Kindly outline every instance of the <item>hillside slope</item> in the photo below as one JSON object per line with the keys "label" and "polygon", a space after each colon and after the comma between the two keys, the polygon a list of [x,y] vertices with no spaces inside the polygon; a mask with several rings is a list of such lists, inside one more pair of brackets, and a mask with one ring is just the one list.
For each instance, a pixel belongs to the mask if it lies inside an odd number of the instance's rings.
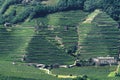
{"label": "hillside slope", "polygon": [[81,58],[85,59],[88,58],[88,59],[94,57],[100,56],[104,56],[118,54],[119,48],[119,38],[120,38],[119,36],[120,32],[118,28],[118,23],[116,22],[105,13],[103,12],[102,12],[98,14],[92,22],[93,23],[84,23],[80,24],[78,30],[79,28],[79,43],[80,49],[78,53],[81,54]]}
{"label": "hillside slope", "polygon": [[46,25],[48,25],[49,26],[45,26],[40,30],[39,30],[38,34],[37,34],[34,36],[29,44],[28,49],[27,48],[28,51],[27,55],[28,55],[27,59],[28,62],[32,62],[52,64],[56,63],[63,64],[73,64],[73,63],[75,59],[71,54],[75,53],[76,50],[75,49],[77,46],[78,37],[76,27],[76,25],[84,19],[88,13],[82,12],[84,11],[80,11],[76,10],[78,11],[69,11],[57,13],[51,14],[47,16],[42,18],[38,18],[37,20],[38,22],[42,22]]}
{"label": "hillside slope", "polygon": [[[44,72],[44,71],[37,68],[33,66],[29,65],[29,63],[36,64],[54,65],[58,64],[64,66],[70,66],[74,63],[76,59],[78,59],[83,62],[95,57],[114,56],[118,55],[120,47],[119,44],[120,37],[119,23],[120,16],[119,13],[119,0],[0,0],[0,80],[76,80],[71,78],[65,78],[66,76],[74,77],[74,75],[80,77],[87,74],[90,79],[87,80],[110,80],[114,79],[119,80],[119,77],[107,78],[108,74],[116,70],[116,65],[114,66],[94,67],[94,66],[67,68],[62,68],[50,70],[55,74],[55,76],[49,75]],[[5,24],[11,24],[6,27]],[[64,78],[58,78],[62,75]]]}
{"label": "hillside slope", "polygon": [[[40,1],[42,0],[4,0],[6,1],[1,1],[1,9],[0,14],[1,12],[0,20],[0,24],[2,24],[6,22],[16,23],[23,22],[24,22],[28,17],[30,21],[31,19],[47,15],[47,14],[63,11],[74,10],[78,9],[76,10],[82,10],[90,12],[94,11],[96,9],[100,9],[106,12],[115,20],[119,23],[120,18],[119,17],[119,11],[120,13],[119,5],[120,7],[119,2],[119,0],[111,0],[113,1],[109,0],[46,0],[48,1],[44,0]],[[9,13],[6,15],[4,15],[9,8],[11,8],[11,6],[16,7],[13,9],[11,9],[10,13]],[[17,8],[21,9],[19,8],[24,7],[20,13],[16,13],[19,11],[15,8]],[[12,21],[11,19],[12,17]]]}

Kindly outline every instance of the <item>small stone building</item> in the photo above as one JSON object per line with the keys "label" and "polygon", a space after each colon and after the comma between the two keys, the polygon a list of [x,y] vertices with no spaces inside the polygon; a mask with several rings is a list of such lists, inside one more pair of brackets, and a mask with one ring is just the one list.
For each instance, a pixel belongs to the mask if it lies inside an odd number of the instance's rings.
{"label": "small stone building", "polygon": [[36,64],[36,67],[39,68],[44,68],[45,66],[45,64]]}
{"label": "small stone building", "polygon": [[111,65],[109,66],[114,65],[118,63],[117,59],[116,59],[113,57],[98,57],[96,58],[92,58],[92,60],[95,64],[96,65],[102,65],[100,66],[105,65]]}
{"label": "small stone building", "polygon": [[7,22],[4,24],[4,26],[5,28],[12,27],[12,24]]}
{"label": "small stone building", "polygon": [[22,3],[28,3],[34,0],[23,0]]}

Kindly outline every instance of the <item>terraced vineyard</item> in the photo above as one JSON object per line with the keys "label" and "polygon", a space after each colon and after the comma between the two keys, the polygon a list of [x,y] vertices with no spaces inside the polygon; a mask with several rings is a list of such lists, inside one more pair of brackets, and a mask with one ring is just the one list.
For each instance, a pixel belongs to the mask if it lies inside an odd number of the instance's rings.
{"label": "terraced vineyard", "polygon": [[28,54],[27,53],[28,57],[27,56],[28,60],[26,61],[30,62],[34,62],[35,64],[35,62],[45,64],[52,64],[55,63],[66,64],[70,63],[69,64],[72,62],[73,63],[72,59],[73,61],[73,58],[72,57],[66,54],[65,53],[64,51],[59,49],[60,48],[55,47],[55,45],[49,42],[44,36],[45,35],[38,34],[34,36],[29,44],[28,50],[27,48]]}
{"label": "terraced vineyard", "polygon": [[[57,63],[64,64],[73,64],[74,60],[75,59],[71,56],[67,54],[66,50],[75,45],[76,45],[77,41],[77,31],[75,27],[75,25],[83,19],[88,13],[85,13],[81,11],[71,11],[69,12],[64,12],[52,14],[47,16],[47,18],[39,18],[38,21],[41,22],[45,20],[46,20],[45,25],[49,25],[53,26],[53,30],[52,31],[49,27],[45,27],[37,33],[34,31],[34,27],[32,26],[36,25],[35,20],[36,22],[36,19],[29,22],[27,22],[27,21],[19,25],[16,25],[9,29],[7,29],[3,26],[1,24],[0,29],[0,58],[1,62],[0,70],[1,74],[0,79],[8,79],[8,78],[13,80],[15,79],[19,80],[20,79],[29,80],[27,79],[32,80],[39,79],[37,80],[43,79],[41,80],[48,79],[49,76],[49,80],[60,80],[54,77],[51,77],[48,75],[42,72],[41,70],[35,69],[32,67],[26,66],[26,64],[20,62],[23,60],[23,57],[26,53],[27,55],[27,62],[31,62],[49,64]],[[64,45],[64,47],[60,47],[60,45],[56,39],[55,40],[56,36],[59,38],[61,38],[61,40]],[[78,18],[79,16],[79,19],[73,20],[72,23],[70,23],[66,24],[62,22],[68,21],[72,19],[74,19],[74,17]],[[69,29],[67,31],[64,26],[68,26]],[[54,18],[55,20],[58,18],[58,22],[55,22],[54,23]],[[30,73],[29,70],[30,68],[31,72],[37,72],[35,73]],[[5,14],[9,13],[9,10],[7,10],[7,12]],[[12,64],[14,61],[16,64],[17,65]],[[57,17],[58,16],[56,15],[61,15],[61,17]],[[64,18],[64,15],[68,17]],[[74,16],[72,16],[68,15],[70,14]],[[11,9],[13,8],[15,7],[11,7]],[[68,33],[70,32],[71,34]],[[9,72],[10,74],[7,73]],[[24,73],[24,77],[23,75]]]}
{"label": "terraced vineyard", "polygon": [[0,53],[1,51],[0,56],[1,54],[0,58],[1,57],[0,59],[3,60],[10,60],[14,61],[18,60],[16,59],[21,60],[23,54],[24,55],[26,53],[25,49],[28,45],[29,42],[31,38],[34,33],[33,28],[25,27],[18,26],[14,26],[14,27],[10,29],[12,31],[9,31],[5,28],[2,26],[0,28]]}
{"label": "terraced vineyard", "polygon": [[45,73],[45,72],[30,66],[28,66],[24,63],[15,62],[17,63],[14,65],[13,66],[12,62],[8,61],[0,61],[0,65],[1,63],[0,68],[0,79],[3,80],[49,80],[47,79],[51,80],[55,80],[53,79],[58,80],[62,80],[60,79],[59,79],[55,77],[49,75]]}
{"label": "terraced vineyard", "polygon": [[80,58],[83,59],[87,59],[99,56],[104,56],[117,54],[119,49],[119,37],[120,39],[119,35],[120,33],[118,28],[118,24],[107,15],[105,14],[107,13],[101,13],[93,20],[92,24],[89,24],[83,23],[79,25],[79,30],[80,32],[79,37],[80,35],[79,41],[80,45],[79,43],[80,50],[79,53],[81,54]]}
{"label": "terraced vineyard", "polygon": [[[28,58],[27,56],[28,60],[26,61],[31,62],[33,62],[49,64],[57,63],[62,64],[73,64],[74,60],[74,57],[70,56],[68,53],[68,51],[72,51],[77,45],[78,38],[76,25],[84,19],[88,13],[87,13],[80,11],[70,11],[66,12],[62,12],[48,15],[47,17],[43,18],[36,19],[39,21],[37,22],[42,22],[46,25],[50,25],[48,26],[50,27],[46,26],[45,25],[43,29],[39,31],[39,33],[34,36],[31,41],[28,47],[28,54],[27,52]],[[68,23],[69,22],[71,23]]]}
{"label": "terraced vineyard", "polygon": [[[2,25],[0,28],[0,79],[5,80],[9,80],[7,79],[12,80],[45,80],[49,78],[49,80],[51,80],[55,79],[55,77],[53,77],[49,75],[48,75],[42,71],[38,69],[33,68],[35,67],[26,66],[28,65],[22,62],[21,63],[21,59],[22,59],[24,54],[26,53],[26,49],[31,39],[34,34],[34,28],[32,27],[22,27],[18,25],[10,29],[5,29]],[[60,80],[58,79],[56,77],[56,80]],[[13,64],[14,63],[16,64]]]}
{"label": "terraced vineyard", "polygon": [[107,77],[110,72],[115,70],[116,68],[116,66],[109,67],[111,66],[98,67],[92,66],[94,67],[87,66],[85,67],[77,67],[65,69],[66,68],[54,69],[51,71],[55,74],[62,75],[68,75],[73,74],[71,75],[76,76],[87,75],[90,79],[94,80],[95,79],[102,80],[106,79],[104,80],[110,80],[106,78],[109,78]]}
{"label": "terraced vineyard", "polygon": [[[88,76],[87,80],[120,80],[120,75],[119,65],[103,66],[94,66],[94,64],[89,66],[88,65],[94,63],[90,61],[91,58],[98,57],[111,56],[116,58],[119,52],[120,46],[120,32],[118,23],[120,19],[119,14],[120,13],[119,6],[119,0],[107,0],[109,1],[103,0],[64,0],[0,0],[0,80],[77,80],[72,78],[78,77],[82,78]],[[79,64],[82,66],[80,68],[76,65],[72,65],[76,59],[80,60]],[[50,70],[42,67],[37,67],[37,64],[42,65],[50,65]],[[59,68],[54,68],[56,63],[60,65]],[[102,11],[105,11],[109,14],[107,14]],[[66,68],[60,68],[64,66]],[[83,75],[87,75],[85,76],[83,77]]]}

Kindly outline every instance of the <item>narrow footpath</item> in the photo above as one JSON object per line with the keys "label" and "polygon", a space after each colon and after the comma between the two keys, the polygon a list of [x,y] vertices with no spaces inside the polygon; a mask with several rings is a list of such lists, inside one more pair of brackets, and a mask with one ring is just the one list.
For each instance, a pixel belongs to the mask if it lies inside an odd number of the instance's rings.
{"label": "narrow footpath", "polygon": [[39,69],[44,71],[45,73],[49,75],[58,77],[59,78],[76,78],[77,76],[64,75],[60,75],[54,74],[48,69],[39,68]]}
{"label": "narrow footpath", "polygon": [[102,12],[98,9],[97,9],[89,15],[88,16],[86,20],[82,22],[85,23],[91,23],[98,14]]}

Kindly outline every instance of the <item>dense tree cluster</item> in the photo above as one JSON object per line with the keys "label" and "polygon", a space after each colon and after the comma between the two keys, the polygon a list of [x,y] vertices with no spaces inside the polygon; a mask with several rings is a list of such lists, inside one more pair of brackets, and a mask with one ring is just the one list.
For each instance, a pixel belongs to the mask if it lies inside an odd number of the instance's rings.
{"label": "dense tree cluster", "polygon": [[103,8],[103,6],[104,0],[87,0],[86,2],[85,0],[84,6],[84,10],[87,11],[92,11],[96,9],[97,8]]}
{"label": "dense tree cluster", "polygon": [[3,4],[1,9],[0,12],[2,14],[8,9],[10,5],[15,4],[21,3],[22,0],[6,0],[4,4]]}
{"label": "dense tree cluster", "polygon": [[51,6],[46,6],[40,5],[34,6],[33,11],[32,15],[31,13],[31,18],[38,17],[38,13],[39,14],[41,14],[39,16],[43,16],[47,14],[59,11],[69,10],[74,9],[83,9],[83,6],[84,0],[60,0],[57,5]]}
{"label": "dense tree cluster", "polygon": [[58,9],[61,10],[65,10],[78,9],[83,9],[83,5],[85,0],[60,0],[58,4]]}
{"label": "dense tree cluster", "polygon": [[101,9],[106,12],[114,19],[117,21],[120,21],[120,1],[118,0],[86,0],[86,2],[84,4],[84,10],[87,11],[92,11],[96,9]]}
{"label": "dense tree cluster", "polygon": [[[13,11],[13,13],[8,14],[10,15],[4,16],[0,16],[0,21],[1,19],[0,24],[1,24],[7,21],[9,22],[11,21],[10,18],[14,18],[12,22],[15,23],[21,22],[25,20],[28,16],[31,19],[38,17],[47,15],[47,14],[56,12],[61,11],[71,10],[74,9],[74,10],[76,9],[80,9],[82,10],[91,12],[95,10],[96,9],[101,9],[106,12],[114,19],[117,21],[120,21],[120,4],[119,0],[59,0],[59,2],[55,5],[50,6],[39,4],[38,3],[33,5],[34,4],[29,4],[29,7],[26,7],[26,5],[22,5],[26,8],[19,14],[15,14],[15,11]],[[17,4],[19,4],[23,1],[21,0],[7,0],[3,2],[5,3],[1,6],[1,8],[0,13],[3,14],[4,14],[4,12],[8,9],[10,5]],[[2,20],[3,19],[5,20]]]}

